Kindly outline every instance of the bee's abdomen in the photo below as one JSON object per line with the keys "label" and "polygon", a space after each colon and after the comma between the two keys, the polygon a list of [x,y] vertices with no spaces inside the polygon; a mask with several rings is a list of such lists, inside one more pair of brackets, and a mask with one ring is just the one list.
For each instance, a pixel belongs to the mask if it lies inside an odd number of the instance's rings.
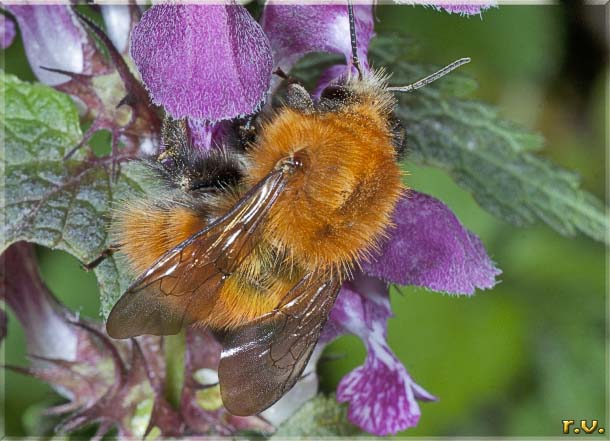
{"label": "bee's abdomen", "polygon": [[146,200],[128,202],[119,210],[115,210],[111,233],[113,242],[119,244],[122,254],[126,257],[130,267],[136,273],[141,273],[149,268],[164,254],[206,226],[206,222],[200,213],[187,207],[167,201],[162,202]]}
{"label": "bee's abdomen", "polygon": [[300,279],[304,275],[304,271],[292,262],[279,258],[275,250],[267,243],[263,241],[256,246],[252,252],[231,276],[226,279],[213,309],[203,324],[216,328],[231,329],[242,325],[273,310],[290,290]]}

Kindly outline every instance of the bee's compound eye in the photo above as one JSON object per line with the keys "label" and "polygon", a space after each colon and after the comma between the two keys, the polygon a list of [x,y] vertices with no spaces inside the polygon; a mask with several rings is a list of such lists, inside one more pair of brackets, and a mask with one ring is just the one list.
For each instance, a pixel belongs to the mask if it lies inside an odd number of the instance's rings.
{"label": "bee's compound eye", "polygon": [[283,161],[282,166],[286,171],[288,171],[292,172],[299,168],[303,166],[303,159],[297,156],[295,156],[287,159]]}
{"label": "bee's compound eye", "polygon": [[293,161],[293,163],[294,167],[299,168],[301,168],[303,166],[303,162],[301,158],[297,157],[295,157]]}
{"label": "bee's compound eye", "polygon": [[276,168],[292,174],[298,169],[302,168],[306,165],[307,161],[307,154],[304,149],[300,149],[292,155],[283,159],[277,163]]}
{"label": "bee's compound eye", "polygon": [[308,158],[306,149],[301,149],[294,153],[293,157],[292,158],[292,163],[295,168],[300,168],[304,167],[307,162]]}

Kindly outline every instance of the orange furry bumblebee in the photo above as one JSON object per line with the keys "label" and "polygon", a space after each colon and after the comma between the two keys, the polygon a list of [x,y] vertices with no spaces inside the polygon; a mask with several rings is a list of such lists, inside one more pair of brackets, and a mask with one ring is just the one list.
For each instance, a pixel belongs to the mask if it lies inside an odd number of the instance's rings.
{"label": "orange furry bumblebee", "polygon": [[114,307],[106,323],[109,335],[118,339],[144,334],[175,334],[186,325],[207,326],[222,336],[223,351],[219,371],[222,398],[228,410],[237,415],[251,415],[266,409],[294,385],[308,361],[342,282],[359,261],[373,255],[391,222],[391,215],[402,190],[401,175],[396,158],[404,136],[392,114],[396,102],[379,77],[372,75],[362,80],[353,79],[343,86],[330,86],[323,94],[315,106],[304,88],[296,84],[289,85],[285,105],[259,123],[256,136],[241,150],[224,148],[203,157],[188,145],[184,122],[167,120],[163,131],[166,150],[150,166],[169,184],[167,193],[154,198],[126,202],[115,211],[111,234],[134,273],[141,274]]}
{"label": "orange furry bumblebee", "polygon": [[182,121],[166,120],[163,128],[164,152],[148,165],[168,188],[158,196],[127,202],[115,210],[111,236],[137,278],[118,301],[107,318],[107,333],[114,338],[127,338],[144,334],[164,335],[177,333],[187,325],[210,327],[223,346],[218,372],[221,394],[225,408],[235,415],[253,415],[266,409],[284,395],[299,379],[317,342],[342,283],[358,263],[373,256],[391,224],[391,215],[403,189],[397,161],[405,135],[393,113],[396,103],[392,93],[415,90],[470,60],[464,58],[409,86],[389,89],[380,75],[362,76],[356,55],[353,13],[350,3],[353,63],[360,74],[343,85],[326,87],[315,105],[302,85],[289,84],[285,99],[286,105],[249,121],[248,137],[204,154],[189,146],[186,124]]}

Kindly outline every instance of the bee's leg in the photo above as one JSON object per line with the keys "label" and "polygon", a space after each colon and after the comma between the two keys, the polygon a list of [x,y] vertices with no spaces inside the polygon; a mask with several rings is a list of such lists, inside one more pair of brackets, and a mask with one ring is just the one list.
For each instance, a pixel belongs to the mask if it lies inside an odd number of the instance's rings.
{"label": "bee's leg", "polygon": [[112,244],[100,253],[101,254],[89,263],[83,263],[82,266],[85,271],[90,271],[96,268],[100,264],[107,258],[113,255],[116,251],[120,249],[120,246],[117,244]]}
{"label": "bee's leg", "polygon": [[167,115],[163,120],[161,132],[164,149],[157,157],[157,162],[161,162],[167,159],[174,159],[174,161],[183,159],[189,150],[188,141],[188,134],[187,123],[185,119],[178,120],[174,119]]}
{"label": "bee's leg", "polygon": [[405,129],[402,123],[399,118],[394,115],[391,115],[388,122],[389,122],[390,128],[392,135],[392,143],[395,149],[397,155],[398,161],[404,158],[407,149],[406,140],[406,134]]}
{"label": "bee's leg", "polygon": [[258,115],[252,115],[242,118],[236,119],[233,124],[225,139],[226,145],[233,147],[234,151],[239,154],[246,152],[256,141],[257,134],[260,122]]}
{"label": "bee's leg", "polygon": [[288,84],[285,100],[287,105],[292,108],[306,113],[312,112],[314,109],[314,105],[312,100],[309,94],[305,88],[299,84],[295,83]]}
{"label": "bee's leg", "polygon": [[162,123],[161,134],[163,149],[157,156],[146,160],[145,164],[159,176],[164,181],[171,187],[179,186],[180,182],[184,181],[183,177],[188,176],[188,165],[194,161],[192,159],[195,154],[195,149],[189,147],[189,142],[187,124],[186,119],[178,120],[174,119],[170,116],[166,115]]}

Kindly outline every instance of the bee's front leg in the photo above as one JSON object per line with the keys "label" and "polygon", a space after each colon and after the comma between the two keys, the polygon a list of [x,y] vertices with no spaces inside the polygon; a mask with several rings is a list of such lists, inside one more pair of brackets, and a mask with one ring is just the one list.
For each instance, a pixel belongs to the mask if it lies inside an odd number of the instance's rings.
{"label": "bee's front leg", "polygon": [[111,256],[120,249],[120,245],[116,244],[111,244],[108,248],[104,249],[95,259],[87,263],[83,263],[82,266],[85,271],[90,271],[94,269],[98,266],[107,258]]}
{"label": "bee's front leg", "polygon": [[163,121],[161,132],[164,149],[156,158],[157,162],[162,162],[166,159],[180,160],[185,156],[189,150],[188,139],[188,134],[187,123],[185,119],[178,120],[174,119],[167,115]]}

